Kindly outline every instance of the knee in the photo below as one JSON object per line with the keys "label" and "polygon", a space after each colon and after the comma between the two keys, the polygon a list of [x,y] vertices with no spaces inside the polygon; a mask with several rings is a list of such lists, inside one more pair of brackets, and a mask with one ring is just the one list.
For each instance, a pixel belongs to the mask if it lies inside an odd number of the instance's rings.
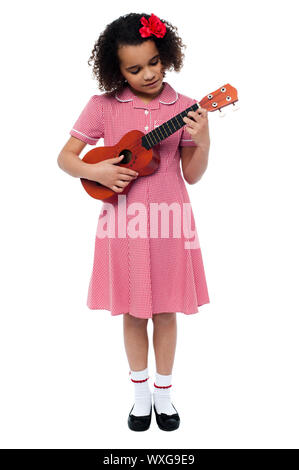
{"label": "knee", "polygon": [[149,319],[138,318],[133,316],[128,313],[124,314],[124,322],[128,325],[138,328],[144,328],[147,326],[148,320]]}
{"label": "knee", "polygon": [[154,314],[152,318],[153,324],[166,324],[171,323],[176,321],[176,312],[166,312],[164,313]]}

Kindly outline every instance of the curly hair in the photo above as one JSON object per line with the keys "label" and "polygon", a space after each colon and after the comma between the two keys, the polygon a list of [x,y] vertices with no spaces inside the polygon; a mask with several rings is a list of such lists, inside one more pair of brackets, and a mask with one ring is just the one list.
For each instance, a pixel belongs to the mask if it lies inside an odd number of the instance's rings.
{"label": "curly hair", "polygon": [[139,45],[148,40],[154,41],[159,53],[165,76],[165,70],[171,70],[180,71],[183,65],[184,54],[181,50],[186,47],[177,33],[177,28],[167,21],[160,19],[166,25],[166,33],[163,38],[159,38],[154,35],[146,38],[141,37],[139,30],[142,26],[140,20],[143,16],[148,20],[151,15],[144,13],[130,13],[120,17],[106,26],[105,30],[101,34],[95,43],[92,53],[88,61],[88,65],[92,65],[93,76],[98,80],[99,89],[105,91],[107,95],[113,95],[124,88],[125,80],[120,70],[117,52],[119,46],[128,45]]}

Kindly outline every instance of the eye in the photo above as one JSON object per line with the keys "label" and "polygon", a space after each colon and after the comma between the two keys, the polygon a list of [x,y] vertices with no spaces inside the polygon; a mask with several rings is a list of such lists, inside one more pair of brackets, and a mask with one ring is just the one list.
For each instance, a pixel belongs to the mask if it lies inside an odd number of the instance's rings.
{"label": "eye", "polygon": [[[160,59],[156,60],[156,61],[151,63],[150,65],[154,66],[158,64],[159,60]],[[139,72],[139,68],[138,70],[134,72],[130,72],[133,74],[137,74]]]}

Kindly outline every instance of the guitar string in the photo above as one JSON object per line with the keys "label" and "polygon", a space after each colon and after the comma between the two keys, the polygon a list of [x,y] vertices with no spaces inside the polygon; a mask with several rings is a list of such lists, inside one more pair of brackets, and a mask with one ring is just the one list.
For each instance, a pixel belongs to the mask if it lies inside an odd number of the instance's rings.
{"label": "guitar string", "polygon": [[[182,120],[184,116],[180,116],[185,112],[187,117],[187,113],[185,109],[183,112],[178,115],[175,116],[161,125],[156,128],[152,131],[147,134],[144,134],[141,138],[139,137],[135,143],[131,148],[133,150],[138,149],[140,146],[143,138],[145,138],[146,139],[148,144],[152,146],[150,148],[151,148],[158,144],[159,143],[163,140],[167,138],[174,133],[178,131],[182,126],[178,119],[179,116]],[[169,136],[168,134],[167,136],[167,130],[163,129],[163,127],[167,124],[168,125],[170,132]],[[175,118],[178,123],[179,127],[178,130],[172,122]],[[158,142],[155,142],[154,137],[155,139],[155,134],[157,134],[159,139]],[[162,137],[162,139],[159,137],[158,132],[159,128],[160,129],[160,133]],[[170,124],[172,124],[175,130],[174,131],[170,128]],[[166,134],[166,136],[163,134],[161,128]],[[154,143],[154,145],[152,145],[152,142],[148,139],[151,139]],[[196,105],[194,105],[190,108],[192,108]]]}

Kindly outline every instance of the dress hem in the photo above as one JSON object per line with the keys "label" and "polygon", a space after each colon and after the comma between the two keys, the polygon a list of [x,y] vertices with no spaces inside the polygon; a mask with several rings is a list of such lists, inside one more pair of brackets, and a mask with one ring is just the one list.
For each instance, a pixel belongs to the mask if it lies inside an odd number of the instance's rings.
{"label": "dress hem", "polygon": [[[153,312],[152,316],[148,316],[149,317],[134,315],[132,312],[131,315],[137,318],[141,318],[143,319],[150,318],[154,315],[162,313],[170,312],[181,313],[185,315],[189,315],[193,314],[200,313],[198,309],[195,311],[190,311],[186,312],[181,309],[176,309],[173,308],[169,309],[165,309],[157,312]],[[116,316],[123,315],[130,312],[122,312],[112,313],[110,309],[106,307],[92,307],[87,304],[87,307],[91,310],[105,310],[111,313],[111,316]],[[207,300],[197,305],[197,307],[199,307],[211,303],[209,302],[211,301]]]}

